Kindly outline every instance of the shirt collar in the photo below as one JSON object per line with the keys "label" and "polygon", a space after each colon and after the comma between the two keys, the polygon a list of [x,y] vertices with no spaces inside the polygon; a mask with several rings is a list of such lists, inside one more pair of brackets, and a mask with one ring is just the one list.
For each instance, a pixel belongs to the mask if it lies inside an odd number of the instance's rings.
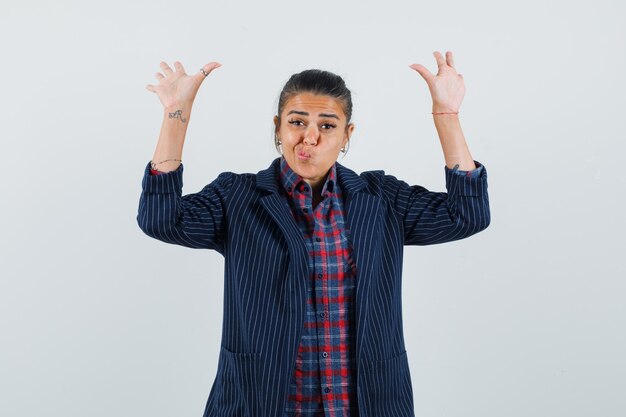
{"label": "shirt collar", "polygon": [[[283,155],[280,159],[280,165],[279,172],[280,182],[287,193],[291,196],[297,188],[307,184],[302,177],[291,169]],[[336,163],[333,164],[330,169],[323,187],[321,194],[324,195],[328,192],[332,193],[334,189],[337,175],[336,170]],[[302,191],[301,187],[299,191]]]}

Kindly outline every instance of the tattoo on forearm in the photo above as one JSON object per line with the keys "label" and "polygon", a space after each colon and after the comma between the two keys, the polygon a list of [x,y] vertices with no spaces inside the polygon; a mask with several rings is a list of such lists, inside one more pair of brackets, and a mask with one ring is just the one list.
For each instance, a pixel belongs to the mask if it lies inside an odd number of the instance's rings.
{"label": "tattoo on forearm", "polygon": [[183,123],[184,123],[188,120],[186,118],[182,117],[182,110],[177,110],[177,111],[173,113],[169,113],[169,118],[180,118]]}

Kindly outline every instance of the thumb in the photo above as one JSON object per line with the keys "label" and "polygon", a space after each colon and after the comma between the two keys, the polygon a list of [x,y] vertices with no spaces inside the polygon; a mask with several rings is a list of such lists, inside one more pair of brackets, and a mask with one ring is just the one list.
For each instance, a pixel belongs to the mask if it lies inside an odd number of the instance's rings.
{"label": "thumb", "polygon": [[420,64],[413,64],[408,66],[413,69],[421,75],[429,85],[432,82],[434,77],[432,73],[429,72],[427,68]]}
{"label": "thumb", "polygon": [[208,76],[213,70],[220,67],[222,65],[218,62],[210,62],[202,67],[200,71],[197,73],[197,77],[198,77],[202,80]]}

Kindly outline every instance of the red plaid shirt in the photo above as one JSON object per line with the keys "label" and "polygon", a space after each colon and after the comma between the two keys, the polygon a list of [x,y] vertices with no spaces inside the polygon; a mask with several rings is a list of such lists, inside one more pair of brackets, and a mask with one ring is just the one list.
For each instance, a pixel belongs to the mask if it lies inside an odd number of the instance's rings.
{"label": "red plaid shirt", "polygon": [[356,389],[356,380],[354,299],[356,273],[348,238],[349,232],[344,221],[344,211],[341,192],[336,177],[336,164],[332,166],[321,192],[322,199],[313,210],[312,205],[312,191],[306,182],[288,166],[283,156],[280,162],[280,182],[296,222],[303,234],[309,253],[309,281],[307,303],[304,327],[298,350],[293,377],[290,384],[284,417],[339,417],[358,416]]}

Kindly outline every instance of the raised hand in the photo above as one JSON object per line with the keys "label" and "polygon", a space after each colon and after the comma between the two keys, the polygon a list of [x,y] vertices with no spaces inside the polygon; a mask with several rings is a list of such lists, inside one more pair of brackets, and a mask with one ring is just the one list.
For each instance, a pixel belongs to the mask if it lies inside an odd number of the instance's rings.
{"label": "raised hand", "polygon": [[429,72],[427,68],[419,64],[413,64],[408,66],[416,71],[424,78],[428,85],[433,101],[433,112],[458,112],[465,93],[465,87],[462,75],[457,73],[454,64],[453,56],[451,51],[446,51],[446,59],[444,59],[440,52],[436,51],[433,53],[436,59],[438,67],[438,73],[435,75]]}
{"label": "raised hand", "polygon": [[200,86],[206,77],[202,70],[208,74],[222,65],[217,62],[211,62],[203,66],[203,69],[192,75],[187,75],[180,61],[175,61],[174,64],[176,71],[173,71],[164,61],[160,61],[160,65],[165,75],[158,72],[155,75],[159,81],[158,85],[147,84],[146,89],[157,94],[161,102],[166,109],[183,104],[192,104],[195,98]]}

